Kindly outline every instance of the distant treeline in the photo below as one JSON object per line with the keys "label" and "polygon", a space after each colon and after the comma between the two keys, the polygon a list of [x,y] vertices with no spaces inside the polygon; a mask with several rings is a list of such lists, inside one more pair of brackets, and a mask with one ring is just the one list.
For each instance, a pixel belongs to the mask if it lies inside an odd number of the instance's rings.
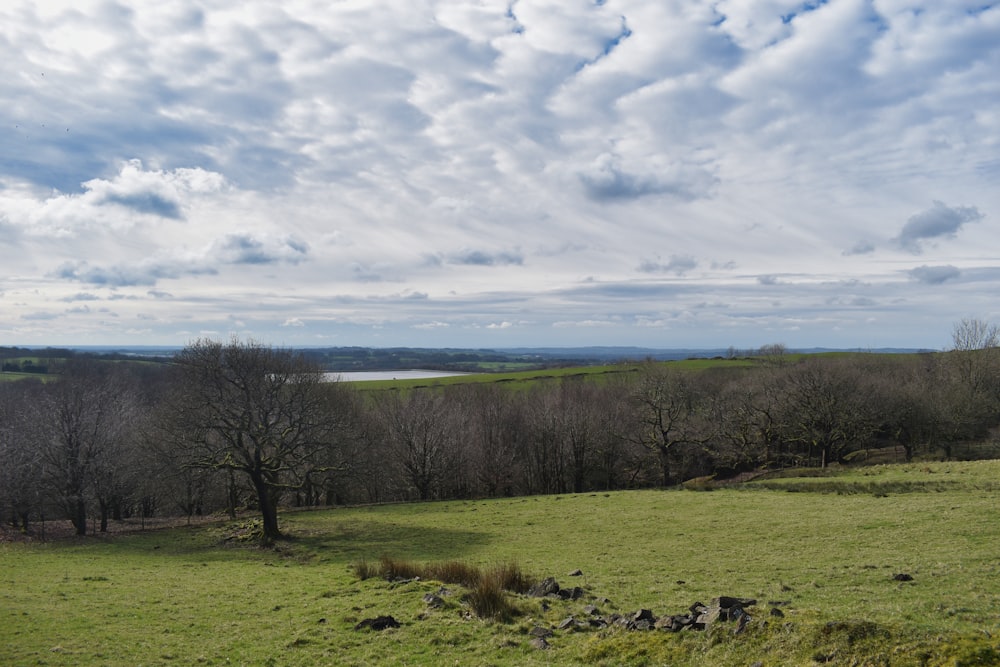
{"label": "distant treeline", "polygon": [[[281,352],[252,345],[186,350],[168,364],[118,363],[82,356],[63,360],[58,381],[43,383],[29,379],[0,383],[0,513],[25,528],[41,516],[72,519],[81,532],[95,515],[103,527],[112,519],[156,514],[191,515],[253,507],[273,513],[280,504],[312,505],[561,493],[673,485],[695,478],[792,467],[844,464],[877,449],[897,451],[899,459],[965,457],[970,445],[995,447],[1000,426],[1000,348],[977,341],[945,353],[790,355],[781,345],[767,346],[749,363],[720,362],[697,370],[684,363],[647,361],[636,372],[556,377],[529,383],[473,383],[410,389],[361,390],[351,383],[321,381],[329,359],[320,354]],[[412,351],[356,349],[358,361],[402,362]],[[440,353],[450,362],[466,352]]]}

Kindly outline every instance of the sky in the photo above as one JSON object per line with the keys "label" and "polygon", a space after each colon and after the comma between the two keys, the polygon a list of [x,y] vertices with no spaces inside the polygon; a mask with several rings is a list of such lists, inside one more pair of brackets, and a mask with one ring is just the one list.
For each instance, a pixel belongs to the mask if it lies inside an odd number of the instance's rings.
{"label": "sky", "polygon": [[661,348],[758,347],[947,348],[960,318],[1000,319],[1000,3],[974,0],[286,0],[4,0],[0,13],[0,345],[184,345],[196,339],[240,337],[278,346],[463,347],[630,345]]}

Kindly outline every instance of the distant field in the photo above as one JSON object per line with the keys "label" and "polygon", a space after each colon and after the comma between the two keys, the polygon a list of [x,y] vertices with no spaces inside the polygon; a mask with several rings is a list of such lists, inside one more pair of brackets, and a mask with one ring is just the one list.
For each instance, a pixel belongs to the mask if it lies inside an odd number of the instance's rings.
{"label": "distant field", "polygon": [[[638,372],[641,365],[637,363],[621,363],[618,364],[539,369],[511,372],[474,373],[459,376],[429,379],[401,379],[368,381],[355,383],[362,390],[407,389],[431,387],[441,387],[477,383],[501,383],[508,384],[514,388],[525,387],[533,383],[570,377],[584,377],[598,381],[611,377]],[[748,359],[731,360],[717,359],[690,359],[677,361],[655,362],[679,369],[695,371],[718,367],[726,368],[750,366],[760,362]]]}
{"label": "distant field", "polygon": [[[1000,518],[996,509],[1000,461],[882,466],[829,477],[765,480],[714,492],[640,491],[365,507],[283,514],[283,524],[292,539],[264,551],[234,537],[246,526],[225,521],[205,526],[144,532],[115,538],[0,545],[0,665],[319,665],[752,665],[988,665],[1000,661]],[[483,565],[514,560],[527,572],[586,589],[589,597],[575,602],[517,598],[522,614],[511,623],[492,623],[467,616],[455,585],[443,608],[429,608],[422,597],[441,588],[431,580],[402,583],[357,579],[351,565],[385,555],[422,562],[457,560]],[[710,632],[557,630],[566,617],[586,618],[585,604],[596,604],[600,612],[676,614],[721,594],[758,599],[750,625],[738,637],[722,624]],[[353,630],[360,620],[390,613],[403,627],[379,632]],[[532,648],[530,633],[537,625],[554,629],[548,650]],[[807,488],[835,481],[845,488]],[[859,486],[877,482],[872,493]]]}

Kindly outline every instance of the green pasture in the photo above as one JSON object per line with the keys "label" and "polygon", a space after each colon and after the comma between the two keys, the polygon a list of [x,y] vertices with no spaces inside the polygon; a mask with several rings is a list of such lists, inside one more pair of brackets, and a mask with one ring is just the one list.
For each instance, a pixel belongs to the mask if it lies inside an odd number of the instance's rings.
{"label": "green pasture", "polygon": [[[535,383],[572,378],[585,378],[592,381],[602,381],[612,378],[637,373],[642,365],[637,362],[615,364],[538,369],[509,372],[474,373],[464,375],[427,379],[403,379],[357,381],[351,382],[362,390],[372,390],[433,388],[478,383],[496,383],[505,384],[515,389],[528,387]],[[728,368],[758,365],[760,360],[746,359],[703,359],[699,358],[655,363],[680,370],[699,371],[717,367]]]}
{"label": "green pasture", "polygon": [[[286,513],[280,519],[289,539],[268,550],[240,538],[242,525],[227,521],[202,526],[143,532],[112,538],[0,544],[0,665],[705,665],[986,665],[1000,662],[1000,523],[997,491],[1000,461],[879,466],[828,477],[783,478],[712,491],[641,491],[378,506]],[[352,567],[383,555],[420,562],[459,560],[482,566],[512,561],[537,578],[553,576],[565,587],[582,586],[588,595],[577,601],[514,599],[521,614],[510,623],[487,622],[468,614],[454,585],[443,608],[429,608],[422,596],[440,590],[439,582],[358,580]],[[657,615],[685,613],[690,604],[722,595],[756,598],[752,621],[740,636],[721,624],[706,632],[555,629],[567,616],[586,619],[585,604],[596,604],[601,614],[630,614],[645,607]],[[390,613],[403,627],[378,632],[353,629],[362,619]],[[555,630],[546,650],[532,647],[530,633],[537,625]]]}

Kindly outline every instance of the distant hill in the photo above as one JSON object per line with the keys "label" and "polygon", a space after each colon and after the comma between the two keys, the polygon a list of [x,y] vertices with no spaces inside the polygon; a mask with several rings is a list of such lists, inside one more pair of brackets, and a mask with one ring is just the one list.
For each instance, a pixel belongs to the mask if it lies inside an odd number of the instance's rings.
{"label": "distant hill", "polygon": [[[591,346],[587,347],[527,347],[491,349],[435,348],[418,348],[396,347],[390,348],[344,347],[302,348],[298,350],[328,371],[356,371],[420,369],[483,372],[498,372],[578,365],[594,365],[650,359],[662,361],[754,355],[755,351],[717,348],[650,348],[631,346]],[[83,355],[117,359],[134,359],[165,360],[180,351],[181,347],[159,346],[69,346],[57,348],[36,346],[0,348],[0,358],[31,356],[50,359]],[[788,353],[812,354],[830,352],[916,353],[929,351],[909,348],[884,348],[865,350],[850,350],[831,348],[810,348],[806,349],[787,349]]]}

